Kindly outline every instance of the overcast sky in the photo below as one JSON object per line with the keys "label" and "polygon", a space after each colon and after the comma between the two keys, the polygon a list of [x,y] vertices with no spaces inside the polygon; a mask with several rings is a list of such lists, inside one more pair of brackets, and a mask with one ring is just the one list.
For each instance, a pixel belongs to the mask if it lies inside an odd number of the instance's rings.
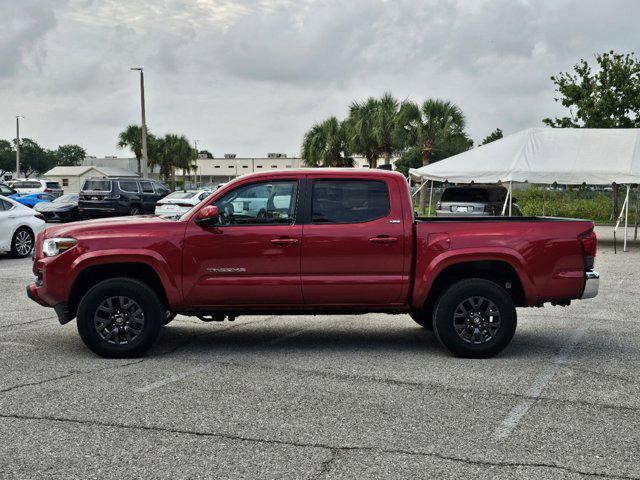
{"label": "overcast sky", "polygon": [[350,101],[390,91],[399,98],[420,101],[428,97],[440,97],[457,103],[466,113],[470,135],[477,141],[499,126],[507,133],[542,124],[540,119],[563,111],[554,100],[554,88],[548,76],[572,67],[581,57],[592,59],[594,53],[612,49],[627,53],[640,46],[640,1],[608,0],[387,0],[0,0],[0,138],[14,138],[16,113],[24,115],[22,134],[51,149],[65,143],[79,143],[92,155],[129,155],[115,147],[117,134],[126,124],[139,122],[139,79],[128,67],[141,65],[145,68],[148,126],[154,134],[183,133],[217,155],[234,152],[241,156],[260,156],[270,152],[298,153],[303,133],[312,123],[333,115],[343,118]]}

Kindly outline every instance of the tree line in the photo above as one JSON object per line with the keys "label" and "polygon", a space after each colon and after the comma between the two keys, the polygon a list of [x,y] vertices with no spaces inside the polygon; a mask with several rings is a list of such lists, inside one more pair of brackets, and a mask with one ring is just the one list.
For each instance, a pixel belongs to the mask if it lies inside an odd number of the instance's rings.
{"label": "tree line", "polygon": [[[62,145],[55,149],[47,149],[42,147],[35,141],[29,138],[22,138],[20,141],[20,173],[26,178],[33,176],[39,176],[56,166],[76,166],[81,164],[86,155],[85,149],[78,145],[72,144]],[[5,174],[10,173],[15,171],[16,163],[16,139],[11,141],[0,139],[0,178],[3,178]]]}
{"label": "tree line", "polygon": [[[302,157],[305,165],[312,167],[353,167],[353,154],[366,158],[370,168],[376,168],[381,160],[388,165],[393,157],[397,157],[395,168],[407,176],[409,168],[417,168],[470,149],[474,143],[466,131],[466,119],[460,107],[449,101],[438,99],[428,99],[419,104],[409,101],[400,101],[387,92],[381,97],[352,102],[348,109],[347,117],[340,121],[334,116],[313,125],[304,136],[302,144]],[[498,129],[484,139],[483,144],[502,137],[502,131]]]}

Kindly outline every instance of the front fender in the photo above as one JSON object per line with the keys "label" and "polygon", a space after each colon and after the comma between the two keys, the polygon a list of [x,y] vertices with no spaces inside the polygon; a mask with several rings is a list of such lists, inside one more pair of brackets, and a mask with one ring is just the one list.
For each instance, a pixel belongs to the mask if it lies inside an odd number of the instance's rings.
{"label": "front fender", "polygon": [[521,254],[512,249],[499,247],[491,249],[484,248],[470,248],[463,251],[457,250],[446,250],[433,257],[423,268],[417,269],[412,306],[418,309],[424,305],[431,288],[439,274],[448,267],[456,264],[477,261],[500,261],[509,264],[519,277],[524,292],[526,306],[534,306],[537,300],[537,289],[533,280],[528,271],[527,264]]}
{"label": "front fender", "polygon": [[99,265],[119,263],[142,263],[147,265],[153,269],[158,276],[161,282],[170,305],[174,306],[182,303],[182,294],[176,280],[179,276],[179,272],[173,272],[170,266],[166,261],[159,253],[152,250],[144,249],[126,250],[128,249],[110,249],[106,250],[94,250],[84,253],[76,258],[71,265],[69,276],[69,285],[73,284],[80,273],[87,268]]}

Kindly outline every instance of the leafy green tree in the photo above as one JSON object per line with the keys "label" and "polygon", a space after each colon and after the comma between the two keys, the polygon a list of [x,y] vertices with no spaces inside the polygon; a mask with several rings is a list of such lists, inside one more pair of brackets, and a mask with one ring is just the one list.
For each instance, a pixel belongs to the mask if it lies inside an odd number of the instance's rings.
{"label": "leafy green tree", "polygon": [[0,182],[5,174],[9,173],[14,171],[15,167],[15,152],[10,141],[0,139]]}
{"label": "leafy green tree", "polygon": [[550,77],[556,87],[558,97],[554,99],[568,109],[570,115],[553,119],[545,118],[542,122],[553,127],[622,128],[640,128],[640,61],[632,54],[619,54],[612,51],[595,55],[597,69],[594,71],[587,61],[583,59],[570,71]]}
{"label": "leafy green tree", "polygon": [[80,166],[86,155],[85,149],[78,145],[69,144],[59,146],[58,149],[52,152],[55,158],[56,164],[60,166]]}
{"label": "leafy green tree", "polygon": [[347,141],[347,126],[345,122],[339,122],[336,117],[331,117],[324,121],[313,125],[309,131],[304,135],[302,149],[302,157],[305,165],[312,167],[348,167],[353,166],[353,159],[349,157]]}
{"label": "leafy green tree", "polygon": [[486,137],[485,137],[481,143],[481,145],[485,145],[492,142],[500,139],[503,138],[503,134],[502,129],[498,128],[495,130],[490,134]]}
{"label": "leafy green tree", "polygon": [[[568,109],[570,115],[553,119],[545,118],[542,122],[552,127],[617,128],[640,128],[640,61],[632,54],[621,54],[611,51],[595,55],[596,69],[592,68],[586,60],[582,59],[573,67],[573,71],[561,73],[551,77],[559,96],[554,99]],[[619,214],[618,196],[618,186],[614,184],[612,199],[612,218]]]}
{"label": "leafy green tree", "polygon": [[41,147],[34,141],[28,138],[22,138],[20,145],[20,169],[27,179],[32,175],[42,175],[55,166],[56,163],[55,156]]}
{"label": "leafy green tree", "polygon": [[[460,108],[452,102],[436,99],[427,99],[420,107],[413,103],[406,102],[400,110],[400,123],[404,125],[405,139],[410,149],[418,150],[409,154],[408,160],[420,158],[422,166],[426,165],[451,155],[467,150],[473,146],[473,142],[465,132],[466,122],[464,115]],[[420,191],[419,211],[423,213],[425,202],[425,188]]]}
{"label": "leafy green tree", "polygon": [[[120,148],[128,148],[133,152],[137,162],[138,175],[141,175],[142,171],[141,164],[141,160],[143,156],[142,139],[142,128],[138,125],[132,124],[119,134],[117,145]],[[148,133],[147,138],[148,153],[150,143],[149,139],[150,135]]]}

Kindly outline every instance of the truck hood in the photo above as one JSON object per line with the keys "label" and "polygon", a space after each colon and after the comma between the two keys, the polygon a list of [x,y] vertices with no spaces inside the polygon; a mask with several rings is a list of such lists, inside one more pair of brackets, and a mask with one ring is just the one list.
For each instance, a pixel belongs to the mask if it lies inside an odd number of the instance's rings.
{"label": "truck hood", "polygon": [[165,229],[168,225],[180,223],[170,219],[149,215],[147,216],[121,217],[116,217],[83,221],[47,227],[44,236],[45,238],[60,237],[69,237],[78,238],[98,236],[107,237],[114,237],[119,235],[138,234],[151,230],[158,226]]}

